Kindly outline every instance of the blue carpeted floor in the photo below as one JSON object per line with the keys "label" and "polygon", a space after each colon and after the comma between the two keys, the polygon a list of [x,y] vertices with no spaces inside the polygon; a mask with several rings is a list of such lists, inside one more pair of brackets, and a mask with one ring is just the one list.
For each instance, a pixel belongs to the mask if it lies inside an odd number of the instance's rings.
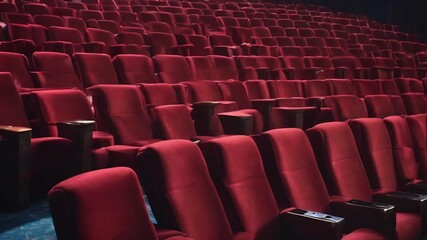
{"label": "blue carpeted floor", "polygon": [[[57,240],[52,220],[49,209],[49,205],[47,200],[42,200],[37,202],[32,203],[27,210],[16,212],[0,212],[0,240]],[[147,207],[152,221],[156,223],[150,207],[147,203]],[[148,202],[146,198],[146,202]]]}
{"label": "blue carpeted floor", "polygon": [[49,208],[47,200],[32,203],[28,209],[23,211],[6,213],[4,212],[0,212],[0,240],[36,240],[40,239],[47,240],[52,240],[57,239],[55,233],[54,227],[50,215]]}

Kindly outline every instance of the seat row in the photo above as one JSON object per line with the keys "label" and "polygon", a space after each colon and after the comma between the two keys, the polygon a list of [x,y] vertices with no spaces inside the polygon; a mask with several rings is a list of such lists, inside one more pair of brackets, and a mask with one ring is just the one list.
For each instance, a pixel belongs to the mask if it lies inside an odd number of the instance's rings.
{"label": "seat row", "polygon": [[[371,59],[373,62],[377,61],[381,66],[374,63],[370,66],[362,67],[357,59],[353,57],[336,57],[332,59],[324,57],[291,57],[241,56],[235,58],[216,55],[186,57],[175,55],[158,55],[152,58],[143,55],[129,54],[121,54],[111,59],[107,54],[91,53],[76,53],[72,59],[66,54],[51,52],[34,52],[30,64],[24,55],[15,53],[0,52],[0,71],[10,72],[21,91],[30,90],[34,88],[44,88],[75,87],[85,91],[86,88],[99,84],[178,83],[188,81],[197,81],[212,80],[216,81],[233,80],[277,80],[294,79],[293,81],[304,79],[311,81],[315,79],[352,79],[356,82],[375,82],[380,85],[380,90],[375,90],[379,87],[371,88],[369,93],[357,89],[355,94],[353,90],[350,94],[362,97],[368,94],[376,94],[384,93],[397,95],[401,93],[414,92],[424,93],[426,80],[417,80],[416,76],[425,76],[425,69],[406,67],[399,68],[387,64],[387,59],[383,58]],[[298,94],[309,97],[310,93]],[[389,87],[381,87],[386,84]]]}
{"label": "seat row", "polygon": [[[270,130],[252,138],[248,136],[233,136],[211,139],[197,144],[182,140],[169,140],[149,145],[139,156],[141,182],[156,219],[157,226],[178,231],[193,239],[281,239],[286,236],[297,239],[404,239],[419,239],[425,232],[425,214],[422,209],[427,200],[424,179],[426,174],[424,154],[414,149],[423,148],[418,142],[412,145],[411,139],[425,138],[427,115],[422,114],[404,118],[396,116],[386,118],[356,119],[348,123],[340,122],[321,123],[305,131],[291,128]],[[132,210],[128,206],[143,206],[139,187],[133,187],[126,192],[118,185],[127,183],[133,186],[138,185],[135,174],[123,168],[113,168],[84,174],[68,180],[54,187],[49,194],[50,202],[55,207],[52,212],[57,235],[73,234],[82,237],[87,235],[104,236],[121,231],[115,228],[92,227],[90,231],[78,231],[77,226],[86,229],[83,219],[89,214],[93,222],[103,223],[105,216],[105,206],[96,203],[88,189],[96,189],[107,202],[121,210],[122,214],[110,216],[120,218]],[[136,233],[135,222],[142,217],[148,219],[147,212],[143,211],[136,216],[128,218],[125,222],[129,224],[131,232]],[[81,181],[91,179],[96,183],[104,181],[106,185],[98,184],[80,186]],[[76,211],[83,206],[92,208],[94,212]],[[134,194],[139,198],[137,203],[129,201]],[[72,205],[65,205],[69,196],[73,196]],[[117,203],[116,190],[123,198]],[[114,174],[120,181],[109,181]],[[120,228],[129,227],[121,223]],[[405,150],[400,146],[409,146]]]}
{"label": "seat row", "polygon": [[[94,113],[86,95],[83,91],[75,89],[53,89],[25,92],[22,101],[10,73],[2,73],[2,101],[7,108],[3,108],[1,124],[32,128],[19,130],[4,126],[2,136],[7,136],[9,131],[17,131],[31,141],[29,133],[32,129],[34,145],[31,146],[32,165],[22,165],[10,173],[21,174],[21,170],[31,175],[32,187],[24,180],[9,184],[13,189],[23,187],[20,191],[25,192],[31,189],[33,198],[37,196],[58,180],[50,178],[63,179],[80,171],[124,164],[134,166],[136,154],[144,149],[146,145],[166,139],[185,139],[197,141],[230,134],[257,134],[269,129],[283,127],[293,127],[308,128],[319,122],[335,120],[343,121],[368,116],[383,117],[395,115],[423,113],[427,112],[427,104],[424,94],[411,93],[396,95],[381,95],[365,96],[366,107],[360,98],[354,95],[321,96],[315,92],[318,88],[331,86],[337,92],[351,90],[352,84],[350,80],[310,81],[293,81],[283,80],[271,81],[253,80],[244,82],[236,81],[210,81],[184,82],[180,84],[166,84],[162,83],[133,85],[96,85],[86,89],[93,99]],[[51,153],[52,159],[43,157],[51,144],[58,144],[54,151],[70,152],[66,156],[56,153]],[[314,92],[307,98],[297,94],[303,87]],[[58,166],[49,162],[57,158],[62,165]],[[9,194],[13,197],[25,198],[29,196],[28,192],[25,196]],[[10,157],[13,161],[21,148]],[[369,80],[361,81],[371,84],[376,82]],[[53,138],[64,137],[56,143]],[[32,178],[47,179],[40,182]],[[72,165],[64,169],[60,166]],[[269,89],[275,94],[270,96]],[[55,174],[47,173],[54,170]]]}
{"label": "seat row", "polygon": [[[237,25],[224,28],[221,23],[191,23],[187,21],[176,24],[171,13],[165,13],[168,20],[163,20],[151,13],[145,13],[150,20],[143,23],[134,22],[128,24],[122,20],[115,20],[101,18],[88,17],[86,24],[83,19],[68,17],[63,19],[59,17],[39,15],[36,25],[30,14],[24,15],[8,14],[3,17],[8,26],[9,41],[3,43],[2,51],[18,51],[29,56],[36,50],[64,52],[70,55],[75,52],[102,52],[109,53],[113,56],[119,53],[135,53],[149,55],[172,53],[183,55],[206,55],[213,52],[217,54],[226,55],[252,54],[277,56],[296,55],[295,51],[282,47],[293,46],[299,46],[306,51],[299,52],[298,56],[310,55],[337,56],[354,55],[358,57],[375,56],[398,57],[423,51],[422,45],[407,41],[389,40],[390,44],[382,39],[372,39],[372,44],[368,35],[359,33],[344,36],[336,36],[321,28],[283,28],[279,26],[241,27]],[[185,50],[172,52],[169,46],[185,46]],[[232,53],[220,49],[225,46],[236,48]],[[113,49],[109,47],[119,44],[132,45]],[[101,42],[106,46],[95,45],[91,42]],[[152,47],[151,51],[145,46],[146,42]],[[161,38],[154,36],[159,34],[158,32],[164,33]],[[159,39],[169,39],[164,41],[159,43]],[[172,35],[177,34],[178,40]],[[116,38],[113,34],[119,34]],[[25,39],[23,44],[21,39]]]}
{"label": "seat row", "polygon": [[[213,47],[214,53],[223,55],[244,54],[268,55],[277,56],[294,54],[295,50],[279,48],[289,42],[282,38],[286,36],[294,38],[318,36],[322,38],[328,38],[332,36],[348,43],[352,50],[347,53],[347,46],[342,46],[338,50],[323,43],[319,46],[305,47],[306,51],[299,50],[300,55],[323,55],[334,56],[351,54],[359,57],[369,55],[393,57],[393,51],[402,54],[408,53],[412,55],[423,50],[422,44],[406,40],[401,43],[397,40],[393,43],[394,49],[380,41],[386,39],[397,39],[391,35],[370,33],[363,35],[361,30],[352,29],[350,36],[343,24],[336,23],[323,26],[319,25],[312,29],[305,20],[290,20],[284,19],[278,20],[271,18],[277,24],[266,24],[257,16],[258,24],[252,24],[250,18],[236,18],[225,15],[216,16],[210,15],[204,15],[196,18],[194,14],[187,15],[182,11],[169,9],[158,12],[142,12],[138,13],[126,12],[87,10],[84,4],[78,8],[80,18],[69,16],[62,18],[51,15],[47,5],[36,3],[28,3],[23,6],[24,10],[38,17],[38,23],[50,28],[49,35],[52,41],[45,42],[47,38],[43,31],[43,27],[35,24],[30,14],[18,14],[14,9],[2,14],[3,21],[10,25],[8,33],[11,41],[2,44],[2,49],[6,51],[18,51],[29,56],[36,50],[58,51],[70,54],[81,51],[109,53],[113,56],[119,53],[127,53],[150,54],[145,42],[152,46],[151,55],[169,53],[184,55],[205,55],[211,53],[206,48]],[[145,39],[135,33],[139,33],[145,36],[145,29],[156,32],[149,35],[159,35],[157,32],[168,33],[169,35],[149,36]],[[82,34],[87,35],[88,44],[84,44],[84,39],[81,34],[68,28],[64,29],[56,29],[65,26],[79,29]],[[376,38],[380,38],[378,43],[369,43],[370,34]],[[253,25],[261,28],[268,25],[269,29],[257,30],[249,28]],[[88,43],[94,41],[101,42],[106,46],[100,46]],[[28,23],[30,26],[14,26],[14,25]],[[224,45],[234,50],[224,51]],[[114,38],[113,34],[121,33],[120,37]],[[172,34],[180,35],[178,41]],[[27,39],[23,43],[17,39]],[[167,46],[177,46],[174,50]],[[395,27],[389,32],[394,34]],[[384,31],[379,28],[373,31]],[[114,46],[118,43],[126,45]],[[337,31],[338,36],[333,32],[328,31]],[[86,25],[90,27],[87,31]],[[345,37],[342,32],[347,33]],[[112,4],[107,6],[116,6]],[[110,49],[113,44],[114,48]]]}
{"label": "seat row", "polygon": [[[205,101],[232,101],[238,104],[228,110],[256,108],[261,111],[264,116],[264,123],[258,122],[255,132],[275,126],[290,126],[288,124],[271,123],[271,110],[275,107],[292,107],[288,111],[299,110],[301,115],[309,107],[316,107],[330,112],[328,101],[321,99],[334,95],[350,95],[362,97],[369,95],[392,95],[392,97],[383,97],[383,102],[390,98],[393,103],[393,107],[383,108],[383,113],[379,113],[370,106],[370,116],[378,116],[398,114],[415,114],[425,112],[425,98],[422,84],[419,80],[413,79],[382,80],[340,80],[336,79],[299,81],[279,80],[265,82],[248,80],[243,83],[236,81],[211,82],[199,80],[208,80],[220,76],[222,80],[233,79],[238,72],[232,67],[233,59],[221,56],[199,57],[190,57],[186,59],[180,56],[156,56],[154,59],[159,71],[157,76],[153,73],[153,65],[148,57],[136,55],[119,55],[113,60],[118,76],[108,55],[98,54],[76,54],[76,61],[84,87],[74,72],[70,58],[66,54],[40,52],[34,55],[34,60],[37,70],[34,74],[37,80],[34,85],[24,85],[25,81],[31,83],[29,75],[22,71],[25,67],[24,57],[20,56],[21,61],[11,61],[12,57],[8,57],[11,66],[5,66],[4,71],[11,71],[13,76],[22,86],[51,88],[56,87],[76,87],[84,91],[88,88],[89,94],[93,96],[90,89],[99,84],[112,84],[124,83],[129,84],[158,82],[158,76],[163,82],[171,84],[184,83],[173,87],[180,88],[179,92],[162,97],[154,91],[159,91],[163,88],[174,88],[165,84],[146,92],[160,99],[170,99],[160,104],[171,103],[192,104]],[[311,114],[312,121],[329,121],[332,116],[319,119]],[[222,66],[231,67],[231,71],[227,72]],[[29,105],[27,111],[32,112],[33,106]],[[279,101],[270,101],[271,98],[282,99]],[[147,99],[147,104],[159,104],[154,103]],[[291,126],[296,126],[293,119]],[[255,73],[254,68],[249,68]],[[117,88],[113,84],[111,88]],[[61,68],[61,72],[56,71]]]}

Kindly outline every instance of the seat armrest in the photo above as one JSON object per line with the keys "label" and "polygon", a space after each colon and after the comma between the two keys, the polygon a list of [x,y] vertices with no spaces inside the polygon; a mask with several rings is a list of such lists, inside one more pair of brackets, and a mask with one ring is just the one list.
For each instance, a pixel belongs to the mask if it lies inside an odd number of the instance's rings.
{"label": "seat armrest", "polygon": [[247,44],[250,48],[249,54],[252,55],[263,55],[267,56],[269,55],[269,51],[268,46],[267,46],[260,44],[249,44],[251,43]]}
{"label": "seat armrest", "polygon": [[345,67],[334,67],[334,73],[335,77],[340,78],[348,78],[349,72],[351,72],[351,71],[349,68]]}
{"label": "seat armrest", "polygon": [[205,101],[203,102],[197,102],[192,104],[192,109],[191,113],[197,133],[200,135],[208,135],[212,134],[210,129],[213,123],[214,122],[219,120],[215,119],[216,111],[216,107],[220,104],[219,102],[209,101]]}
{"label": "seat armrest", "polygon": [[236,55],[235,53],[237,53],[239,48],[236,46],[212,46],[213,54],[216,55],[228,56],[230,57]]}
{"label": "seat armrest", "polygon": [[253,108],[258,110],[262,112],[262,111],[271,112],[272,107],[274,107],[276,103],[276,99],[254,99],[249,101],[251,102]]}
{"label": "seat armrest", "polygon": [[252,67],[247,67],[239,69],[239,79],[242,80],[247,80],[258,79],[262,79],[259,76],[260,73],[258,72],[256,68]]}
{"label": "seat armrest", "polygon": [[289,239],[319,239],[319,236],[322,236],[322,239],[329,240],[341,239],[343,235],[344,227],[344,218],[318,212],[310,211],[299,209],[291,209],[293,210],[281,212],[280,218],[281,228],[284,231],[282,235],[290,236]]}
{"label": "seat armrest", "polygon": [[0,126],[0,150],[1,154],[0,169],[0,208],[6,210],[18,210],[27,208],[29,204],[30,190],[30,170],[31,160],[30,156],[31,136],[31,128],[8,126]]}
{"label": "seat armrest", "polygon": [[219,120],[220,119],[222,127],[223,127],[225,134],[229,134],[248,135],[252,134],[253,130],[253,116],[237,111],[233,111],[231,112],[227,112],[219,113],[218,116]]}
{"label": "seat armrest", "polygon": [[194,45],[192,44],[185,44],[181,45],[171,46],[172,53],[177,55],[190,56],[192,51],[193,51],[194,47]]}
{"label": "seat armrest", "polygon": [[258,75],[258,79],[269,80],[270,78],[270,69],[266,67],[260,67],[256,69],[257,75]]}
{"label": "seat armrest", "polygon": [[104,43],[102,42],[86,42],[82,44],[83,47],[85,52],[94,53],[105,53],[106,51],[106,47]]}
{"label": "seat armrest", "polygon": [[73,44],[71,42],[61,41],[46,41],[43,45],[43,51],[49,51],[65,53],[69,55],[71,55],[75,52]]}
{"label": "seat armrest", "polygon": [[396,209],[399,211],[417,213],[423,213],[427,211],[427,195],[421,195],[423,194],[404,192],[397,191],[395,192],[374,194],[373,197],[374,201],[382,202],[396,206]]}
{"label": "seat armrest", "polygon": [[293,68],[284,68],[282,69],[285,74],[287,78],[288,79],[292,80],[296,80],[295,77],[295,69]]}
{"label": "seat armrest", "polygon": [[309,106],[313,106],[319,109],[327,106],[326,101],[326,97],[308,97],[306,100],[307,105]]}
{"label": "seat armrest", "polygon": [[57,123],[58,132],[58,136],[69,139],[73,141],[76,149],[75,148],[76,171],[80,173],[92,170],[91,151],[92,153],[92,133],[95,129],[95,122],[91,120],[74,120],[76,121],[60,122]]}
{"label": "seat armrest", "polygon": [[276,122],[281,120],[284,121],[286,120],[287,124],[289,124],[287,127],[297,128],[304,129],[305,116],[305,112],[310,111],[317,114],[318,110],[314,107],[274,107],[272,111],[272,115],[274,120],[275,121],[274,126],[279,126],[283,127],[280,122]]}
{"label": "seat armrest", "polygon": [[275,69],[269,69],[269,80],[284,80],[286,79],[281,79],[283,75],[282,70],[283,69],[277,68]]}
{"label": "seat armrest", "polygon": [[193,103],[191,107],[193,108],[192,114],[194,114],[196,115],[200,113],[206,114],[210,116],[212,116],[215,114],[215,110],[216,106],[220,104],[219,102],[211,101],[202,101],[204,102],[199,102]]}
{"label": "seat armrest", "polygon": [[331,213],[346,218],[346,231],[351,231],[358,228],[371,228],[376,230],[382,233],[386,236],[389,236],[385,239],[390,239],[394,236],[395,232],[396,222],[396,210],[394,206],[387,204],[374,202],[370,202],[358,200],[352,200],[348,201],[331,201]]}
{"label": "seat armrest", "polygon": [[412,183],[406,185],[405,189],[409,192],[412,192],[422,194],[427,194],[427,182],[423,181],[420,182]]}
{"label": "seat armrest", "polygon": [[252,99],[254,100],[250,100],[252,107],[253,108],[257,110],[261,113],[263,117],[264,127],[265,130],[270,128],[271,114],[272,110],[276,103],[276,99]]}
{"label": "seat armrest", "polygon": [[353,71],[354,78],[367,79],[373,78],[372,77],[372,70],[369,68],[359,67],[361,68],[354,68]]}
{"label": "seat armrest", "polygon": [[378,66],[372,66],[372,70],[374,70],[374,74],[373,76],[374,78],[385,79],[392,79],[394,78],[396,73],[394,68],[390,68]]}

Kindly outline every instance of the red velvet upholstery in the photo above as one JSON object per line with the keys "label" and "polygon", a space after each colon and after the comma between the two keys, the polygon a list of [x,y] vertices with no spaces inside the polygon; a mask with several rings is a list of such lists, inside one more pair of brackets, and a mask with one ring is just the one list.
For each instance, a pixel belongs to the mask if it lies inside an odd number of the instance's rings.
{"label": "red velvet upholstery", "polygon": [[[58,41],[63,41],[72,43],[74,48],[74,52],[82,52],[84,49],[83,45],[84,41],[83,33],[78,30],[80,30],[77,26],[73,25],[69,25],[68,27],[52,26],[48,27],[49,36],[51,40]],[[86,31],[86,26],[83,20],[78,18],[65,18],[65,24],[69,23],[70,24],[76,22],[82,21],[82,31]],[[104,46],[99,44],[99,48],[103,47]]]}
{"label": "red velvet upholstery", "polygon": [[86,30],[86,34],[87,38],[90,42],[99,42],[104,44],[105,46],[104,52],[108,53],[112,56],[114,56],[118,54],[136,54],[143,53],[143,51],[141,51],[141,47],[135,44],[117,44],[117,43],[114,36],[112,32],[106,30],[100,29],[91,28],[87,28]]}
{"label": "red velvet upholstery", "polygon": [[382,94],[395,95],[399,95],[400,93],[400,92],[397,85],[395,81],[391,79],[377,79],[375,80],[374,80],[377,84]]}
{"label": "red velvet upholstery", "polygon": [[143,146],[159,140],[154,139],[150,121],[144,107],[144,100],[142,95],[138,86],[130,85],[98,85],[88,89],[89,93],[93,96],[93,101],[99,130],[106,131],[113,135],[116,143],[120,144],[138,146]]}
{"label": "red velvet upholstery", "polygon": [[[56,185],[49,193],[50,206],[57,236],[60,239],[139,239],[158,240],[153,224],[150,221],[147,209],[145,205],[143,193],[136,175],[133,171],[128,168],[120,167],[94,171],[82,174],[66,180]],[[181,236],[169,239],[188,239]]]}
{"label": "red velvet upholstery", "polygon": [[327,102],[331,107],[333,116],[335,121],[344,121],[357,118],[368,117],[368,112],[363,100],[356,96],[350,95],[341,95],[337,96],[333,96],[327,97]]}
{"label": "red velvet upholstery", "polygon": [[[255,133],[259,133],[263,128],[263,121],[261,113],[254,109],[244,108],[243,109],[245,102],[250,104],[249,100],[246,95],[243,85],[237,86],[237,89],[232,89],[233,85],[233,81],[221,82],[217,83],[223,86],[220,88],[215,82],[209,81],[200,81],[198,82],[186,82],[185,84],[188,88],[188,98],[189,102],[197,104],[201,102],[218,102],[214,109],[214,113],[223,115],[232,116],[232,118],[237,119],[252,118],[251,123],[251,128],[250,132]],[[222,128],[215,119],[213,119],[210,125],[211,133],[202,135],[215,135],[222,134]],[[246,99],[237,99],[236,96],[229,94],[235,90],[239,90],[240,96],[245,95]],[[236,128],[230,123],[225,123],[227,129]],[[244,123],[238,126],[243,127]],[[222,85],[229,83],[232,85]],[[216,119],[216,114],[212,117]],[[238,104],[235,100],[239,100]]]}
{"label": "red velvet upholstery", "polygon": [[[262,111],[265,107],[257,102],[265,102],[264,105],[268,101],[273,101],[273,108],[271,114],[271,119],[264,116],[264,124],[270,124],[270,127],[264,129],[267,129],[281,127],[312,127],[315,121],[318,111],[319,110],[315,107],[306,106],[306,99],[297,97],[282,97],[272,98],[270,97],[269,86],[276,96],[278,93],[277,86],[282,87],[288,85],[294,88],[297,81],[279,80],[266,81],[260,80],[248,80],[243,82],[244,85],[249,98],[254,104],[260,104]],[[287,93],[292,95],[297,93]],[[303,118],[300,118],[301,114]]]}
{"label": "red velvet upholstery", "polygon": [[391,116],[383,119],[386,124],[389,132],[393,148],[393,154],[398,176],[400,180],[405,181],[405,179],[417,179],[419,175],[420,171],[420,162],[417,162],[415,156],[414,149],[410,130],[407,123],[403,117],[397,116]]}
{"label": "red velvet upholstery", "polygon": [[[30,189],[33,197],[38,197],[45,194],[53,185],[66,178],[76,173],[73,159],[74,144],[71,140],[57,137],[46,137],[42,138],[35,138],[31,139],[31,145],[30,149],[31,159],[29,170],[29,177],[31,185]],[[0,108],[2,113],[0,116],[0,124],[21,127],[31,127],[27,119],[22,101],[12,79],[11,73],[0,73]]]}
{"label": "red velvet upholstery", "polygon": [[36,72],[35,74],[37,82],[35,82],[36,87],[47,88],[57,88],[72,87],[76,87],[82,90],[84,89],[74,70],[72,60],[67,54],[51,52],[35,52],[33,55],[33,61],[35,68]]}
{"label": "red velvet upholstery", "polygon": [[177,41],[174,35],[170,33],[162,32],[154,32],[152,31],[148,33],[148,36],[150,40],[151,46],[151,52],[152,56],[162,54],[175,54],[183,56],[188,56],[193,48],[193,44],[178,45]]}
{"label": "red velvet upholstery", "polygon": [[427,100],[424,94],[416,93],[404,93],[406,94],[401,94],[401,97],[404,103],[408,115],[427,113]]}
{"label": "red velvet upholstery", "polygon": [[301,83],[302,81],[295,80],[293,81],[288,81],[280,80],[278,81],[267,81],[267,85],[269,89],[269,91],[272,97],[276,98],[295,97],[303,97],[302,85]]}
{"label": "red velvet upholstery", "polygon": [[191,117],[191,114],[187,106],[183,104],[178,105],[167,105],[154,107],[152,110],[154,121],[158,123],[162,131],[162,136],[166,139],[195,139],[197,134]]}
{"label": "red velvet upholstery", "polygon": [[111,60],[110,56],[106,54],[96,53],[75,53],[74,56],[75,63],[79,73],[80,78],[83,84],[86,88],[99,84],[118,84],[118,79]]}
{"label": "red velvet upholstery", "polygon": [[269,93],[267,85],[265,81],[261,80],[247,80],[249,81],[244,81],[243,84],[246,90],[249,99],[269,99],[270,97],[270,93]]}
{"label": "red velvet upholstery", "polygon": [[[304,61],[298,54],[298,56],[290,55],[289,54],[284,57],[280,58],[281,61],[283,66],[287,69],[287,75],[288,79],[301,80],[311,79],[315,79],[317,78],[317,74],[316,72],[320,70],[318,69],[306,68]],[[285,47],[288,48],[295,48],[299,51],[301,51],[299,47]],[[286,53],[285,49],[283,51]]]}
{"label": "red velvet upholstery", "polygon": [[286,80],[287,78],[282,68],[280,61],[277,57],[271,56],[259,56],[258,58],[260,62],[260,67],[265,68],[267,68],[269,73],[269,79],[276,80]]}
{"label": "red velvet upholstery", "polygon": [[[92,112],[91,107],[86,95],[82,92],[78,90],[73,90],[56,90],[36,91],[32,92],[32,97],[34,109],[37,115],[37,119],[39,120],[40,132],[43,136],[58,136],[58,131],[56,123],[78,120],[95,120]],[[93,148],[98,148],[112,145],[114,144],[114,140],[113,136],[105,132],[97,131],[92,132]]]}
{"label": "red velvet upholstery", "polygon": [[315,157],[307,138],[302,130],[289,128],[290,129],[277,129],[268,131],[262,134],[257,143],[263,158],[265,168],[279,205],[283,209],[290,205],[299,208],[322,212],[329,212],[329,196],[321,175],[318,169]]}
{"label": "red velvet upholstery", "polygon": [[143,83],[145,84],[140,84],[141,89],[147,105],[156,106],[161,105],[180,104],[185,103],[184,96],[185,95],[184,90],[184,85],[176,84],[177,85],[164,83],[149,84]]}
{"label": "red velvet upholstery", "polygon": [[328,86],[327,82],[323,80],[308,80],[302,82],[303,92],[304,90],[304,96],[309,97],[324,97],[332,95]]}
{"label": "red velvet upholstery", "polygon": [[215,63],[216,69],[216,80],[227,80],[232,79],[237,80],[238,78],[238,73],[236,65],[234,59],[226,56],[210,55],[209,57],[213,59]]}
{"label": "red velvet upholstery", "polygon": [[396,78],[395,81],[401,93],[424,93],[424,90],[422,82],[420,80],[412,78]]}
{"label": "red velvet upholstery", "polygon": [[215,63],[213,58],[209,56],[191,56],[186,58],[188,62],[195,80],[197,81],[204,80],[217,80],[216,71],[221,69],[216,69]]}
{"label": "red velvet upholstery", "polygon": [[0,72],[10,72],[15,83],[16,87],[30,88],[34,87],[29,71],[27,58],[23,55],[18,53],[4,52],[0,52]]}
{"label": "red velvet upholstery", "polygon": [[221,92],[223,100],[228,101],[233,101],[237,103],[237,107],[240,112],[248,114],[253,116],[253,133],[259,133],[263,131],[264,127],[263,117],[261,113],[257,110],[252,108],[252,106],[242,82],[238,81],[222,81],[217,83]]}
{"label": "red velvet upholstery", "polygon": [[159,225],[184,232],[191,238],[197,239],[216,240],[221,239],[225,240],[236,239],[253,239],[248,237],[238,238],[233,238],[233,234],[220,199],[210,178],[208,170],[202,154],[196,145],[186,140],[169,140],[150,145],[140,156],[143,169],[144,169],[142,177],[144,189],[147,194],[155,216]]}
{"label": "red velvet upholstery", "polygon": [[239,75],[239,79],[243,81],[244,80],[267,79],[264,77],[266,76],[259,76],[262,75],[257,73],[260,69],[260,65],[259,63],[260,61],[258,56],[236,56],[235,59],[237,67],[238,65]]}
{"label": "red velvet upholstery", "polygon": [[378,86],[374,81],[367,79],[360,79],[356,80],[352,80],[354,86],[356,90],[357,96],[362,97],[364,97],[368,95],[375,95],[382,94],[382,93]]}
{"label": "red velvet upholstery", "polygon": [[416,159],[420,165],[420,177],[423,179],[427,179],[427,154],[426,150],[427,142],[427,114],[418,114],[416,115],[407,116],[406,119],[408,125],[411,133],[413,143],[413,147]]}
{"label": "red velvet upholstery", "polygon": [[329,57],[319,56],[305,56],[304,59],[305,65],[308,67],[314,67],[318,68],[323,72],[319,72],[317,77],[318,79],[333,78],[335,77],[335,70],[331,60]]}
{"label": "red velvet upholstery", "polygon": [[350,128],[346,123],[340,122],[333,122],[329,123],[323,123],[307,130],[307,133],[323,175],[330,193],[340,195],[346,198],[352,198],[369,201],[371,200],[372,192],[358,152],[356,143],[354,139]]}
{"label": "red velvet upholstery", "polygon": [[[11,40],[19,40],[23,39],[32,41],[36,50],[42,50],[43,45],[46,41],[46,38],[45,29],[43,26],[35,24],[23,24],[11,23],[9,24],[8,25],[8,29],[9,35]],[[28,52],[25,54],[29,54]]]}
{"label": "red velvet upholstery", "polygon": [[159,74],[160,82],[167,83],[177,83],[185,81],[193,81],[194,79],[191,69],[188,63],[185,58],[186,57],[175,55],[160,55],[152,57]]}
{"label": "red velvet upholstery", "polygon": [[[372,190],[361,160],[354,137],[350,128],[345,122],[332,122],[330,123],[322,123],[306,131],[312,146],[324,179],[327,184],[329,193],[339,195],[347,199],[358,199],[367,201],[371,201],[372,197]],[[419,237],[421,232],[421,217],[415,214],[398,212],[396,214],[396,225],[397,239],[415,239]]]}
{"label": "red velvet upholstery", "polygon": [[254,239],[280,239],[279,222],[279,209],[275,201],[273,193],[270,187],[262,164],[262,160],[255,143],[250,137],[244,136],[233,136],[229,137],[219,138],[202,143],[200,147],[203,153],[209,168],[211,178],[216,186],[228,214],[233,230],[237,230],[241,224],[243,230],[254,236]]}
{"label": "red velvet upholstery", "polygon": [[392,102],[389,96],[385,95],[370,95],[364,97],[364,101],[367,109],[369,117],[373,117],[382,118],[393,115],[395,115],[395,110]]}
{"label": "red velvet upholstery", "polygon": [[[262,134],[256,140],[262,156],[267,175],[276,197],[279,206],[283,208],[288,207],[287,204],[298,208],[322,212],[330,212],[330,200],[326,186],[323,181],[313,152],[308,139],[302,130],[289,128],[290,129],[277,129],[268,131]],[[342,239],[356,239],[361,238],[372,239],[384,239],[378,232],[368,229],[361,229],[357,229],[347,235]]]}
{"label": "red velvet upholstery", "polygon": [[[211,81],[204,81],[202,82],[185,82],[184,84],[188,87],[187,90],[189,98],[188,99],[189,102],[212,101],[222,101],[223,99],[221,92],[218,86],[215,82]],[[237,109],[237,105],[236,104],[229,110],[235,110]]]}
{"label": "red velvet upholstery", "polygon": [[361,118],[359,119],[351,120],[349,124],[351,128],[365,169],[370,182],[371,188],[375,190],[396,191],[398,187],[396,177],[396,172],[393,159],[393,153],[391,141],[384,121],[378,118]]}
{"label": "red velvet upholstery", "polygon": [[45,27],[56,26],[64,26],[64,22],[62,18],[60,16],[52,15],[36,15],[38,16],[34,16],[34,19],[35,23],[41,25]]}
{"label": "red velvet upholstery", "polygon": [[329,85],[330,91],[334,95],[356,95],[356,91],[351,81],[352,80],[344,79],[328,79],[326,80]]}
{"label": "red velvet upholstery", "polygon": [[116,56],[112,59],[116,71],[118,75],[119,82],[123,84],[149,83],[157,83],[158,81],[157,77],[154,72],[154,66],[152,62],[151,58],[143,55],[125,54],[121,54]]}

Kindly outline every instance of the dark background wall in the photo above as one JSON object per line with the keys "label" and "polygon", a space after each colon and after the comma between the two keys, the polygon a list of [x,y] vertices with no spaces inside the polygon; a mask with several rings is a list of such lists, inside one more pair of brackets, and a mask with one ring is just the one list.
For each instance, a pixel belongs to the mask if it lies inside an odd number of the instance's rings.
{"label": "dark background wall", "polygon": [[326,6],[336,11],[359,14],[368,16],[368,19],[384,23],[389,23],[399,25],[400,31],[405,32],[418,34],[423,41],[427,43],[427,1],[423,0],[296,0],[293,2],[298,3],[313,4]]}

